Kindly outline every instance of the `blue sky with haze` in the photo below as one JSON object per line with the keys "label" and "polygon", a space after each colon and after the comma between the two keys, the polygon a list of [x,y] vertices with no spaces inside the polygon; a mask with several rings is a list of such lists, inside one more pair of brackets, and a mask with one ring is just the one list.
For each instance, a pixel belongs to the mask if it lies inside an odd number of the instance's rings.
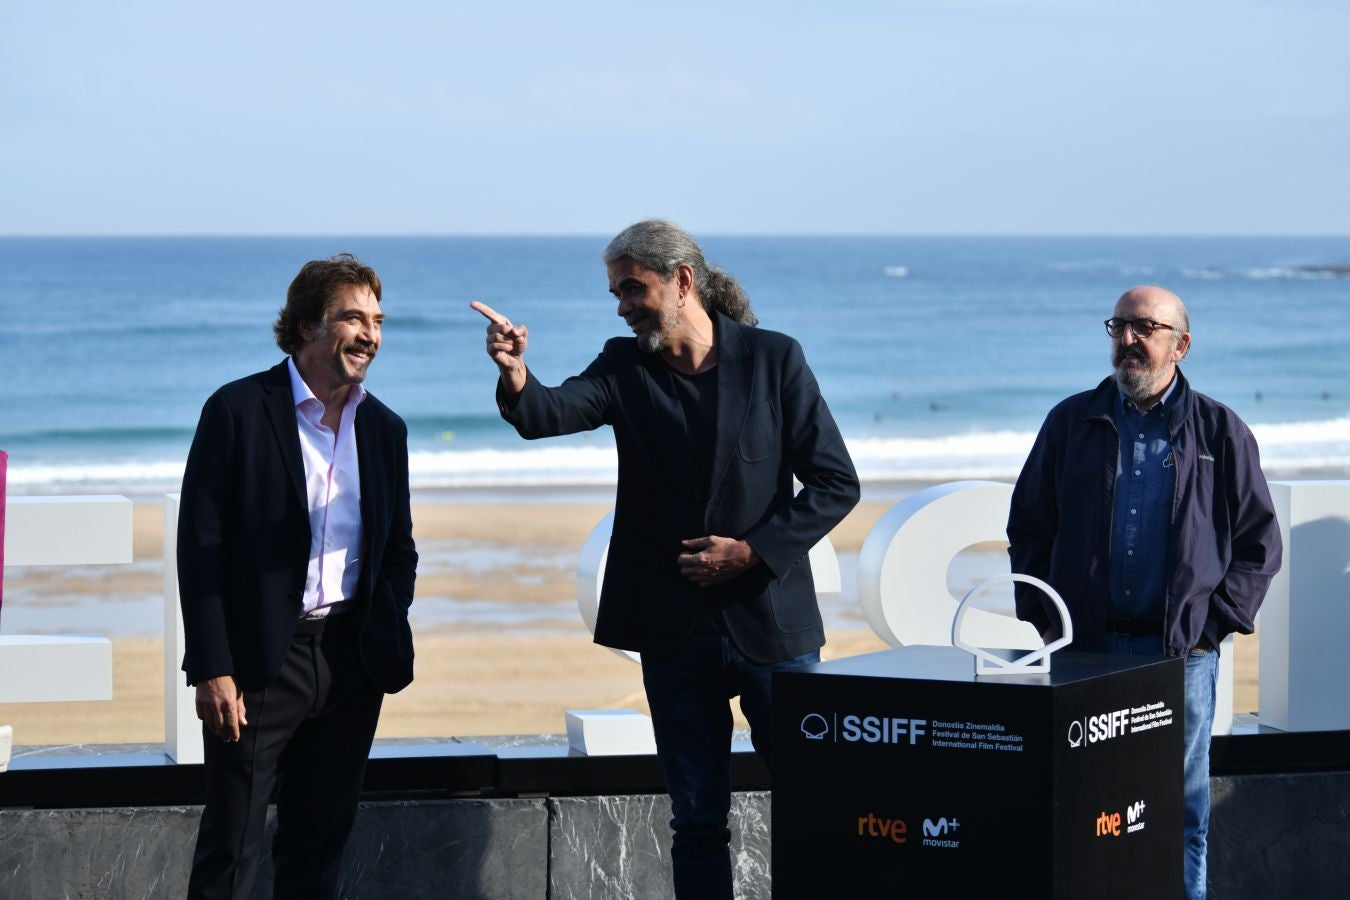
{"label": "blue sky with haze", "polygon": [[662,214],[699,233],[1070,234],[1350,234],[1350,2],[1167,1],[803,3],[322,3],[76,2],[8,3],[0,13],[0,234],[609,234],[636,218]]}

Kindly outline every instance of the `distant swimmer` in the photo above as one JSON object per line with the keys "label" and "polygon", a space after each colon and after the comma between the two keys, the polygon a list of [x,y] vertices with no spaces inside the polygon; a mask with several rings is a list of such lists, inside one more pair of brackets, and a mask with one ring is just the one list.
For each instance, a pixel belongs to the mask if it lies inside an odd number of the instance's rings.
{"label": "distant swimmer", "polygon": [[598,644],[642,653],[643,678],[673,811],[671,856],[676,897],[718,900],[734,896],[728,827],[732,722],[728,698],[739,693],[755,747],[767,764],[770,757],[772,672],[816,662],[824,636],[807,554],[858,502],[859,484],[850,456],[797,340],[759,327],[743,288],[725,272],[709,265],[691,236],[668,222],[649,219],[623,230],[603,252],[610,290],[633,337],[612,337],[585,371],[550,389],[537,381],[522,359],[530,336],[525,326],[477,301],[471,306],[487,318],[486,351],[499,370],[496,398],[501,414],[526,439],[612,427],[619,456],[616,506],[595,631]]}
{"label": "distant swimmer", "polygon": [[[1204,898],[1209,807],[1209,750],[1214,711],[1219,644],[1231,633],[1252,634],[1256,614],[1281,563],[1282,540],[1253,434],[1233,411],[1191,388],[1178,366],[1191,345],[1189,316],[1179,297],[1163,288],[1145,285],[1123,293],[1106,322],[1114,373],[1092,390],[1069,397],[1050,410],[1016,483],[1007,528],[1012,572],[1039,577],[1053,586],[1067,604],[1073,627],[1074,651],[1179,657],[1185,660],[1183,829],[1184,897]],[[1018,617],[1033,623],[1047,640],[1059,637],[1043,595],[1018,588],[1016,599]]]}

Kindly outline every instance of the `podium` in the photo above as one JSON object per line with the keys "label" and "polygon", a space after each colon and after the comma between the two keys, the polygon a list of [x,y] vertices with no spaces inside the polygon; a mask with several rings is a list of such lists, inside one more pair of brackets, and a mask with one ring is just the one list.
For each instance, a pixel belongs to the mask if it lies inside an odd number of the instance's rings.
{"label": "podium", "polygon": [[1183,660],[1058,652],[1050,673],[976,677],[972,656],[956,647],[908,646],[775,673],[772,817],[772,884],[776,900],[846,896],[910,896],[1083,898],[1180,896],[1182,883]]}

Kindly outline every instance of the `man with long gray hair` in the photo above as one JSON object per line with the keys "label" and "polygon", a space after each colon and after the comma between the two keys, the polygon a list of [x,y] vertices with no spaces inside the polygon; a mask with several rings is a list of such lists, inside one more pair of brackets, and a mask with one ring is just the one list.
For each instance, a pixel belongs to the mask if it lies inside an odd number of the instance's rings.
{"label": "man with long gray hair", "polygon": [[643,677],[672,806],[674,883],[678,898],[731,898],[729,839],[731,713],[728,698],[739,694],[757,752],[769,763],[771,672],[817,661],[824,636],[807,553],[856,504],[860,490],[851,459],[797,341],[758,327],[746,294],[729,274],[708,265],[693,238],[669,222],[650,220],[634,224],[615,237],[604,253],[610,290],[635,337],[611,338],[587,369],[554,388],[542,386],[524,364],[528,330],[478,301],[471,306],[489,319],[485,348],[499,369],[497,400],[502,415],[528,440],[610,426],[614,429],[619,459],[615,515],[595,631],[598,644],[642,653]]}

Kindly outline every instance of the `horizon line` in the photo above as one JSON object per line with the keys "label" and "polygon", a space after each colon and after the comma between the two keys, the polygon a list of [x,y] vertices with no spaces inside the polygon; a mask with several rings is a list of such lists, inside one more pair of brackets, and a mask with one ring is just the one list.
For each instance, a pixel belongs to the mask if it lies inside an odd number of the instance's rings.
{"label": "horizon line", "polygon": [[[1169,239],[1184,240],[1207,239],[1350,239],[1350,232],[1285,232],[1269,233],[1247,232],[1090,232],[1076,233],[1054,232],[972,232],[864,231],[849,232],[771,231],[703,231],[695,229],[704,238],[792,238],[1021,239]],[[380,240],[433,239],[505,239],[610,238],[612,233],[584,231],[493,231],[471,232],[448,231],[444,232],[398,232],[376,233],[336,232],[56,232],[20,233],[0,232],[0,240],[83,239],[131,240],[136,239],[267,239],[271,240],[342,239]]]}

